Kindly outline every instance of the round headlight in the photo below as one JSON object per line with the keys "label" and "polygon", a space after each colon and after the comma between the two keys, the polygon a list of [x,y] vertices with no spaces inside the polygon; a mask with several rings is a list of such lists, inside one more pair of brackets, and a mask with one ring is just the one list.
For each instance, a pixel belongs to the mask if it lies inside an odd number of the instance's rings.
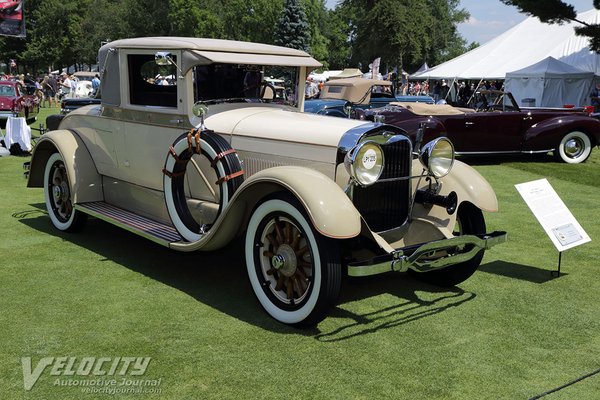
{"label": "round headlight", "polygon": [[367,141],[358,145],[349,152],[347,154],[345,158],[345,166],[350,176],[362,186],[368,186],[376,182],[381,175],[384,165],[384,156],[381,148],[375,141]]}
{"label": "round headlight", "polygon": [[454,148],[450,140],[444,137],[441,137],[428,143],[422,148],[420,156],[421,163],[428,169],[430,174],[437,178],[440,178],[448,174],[452,168],[454,160]]}

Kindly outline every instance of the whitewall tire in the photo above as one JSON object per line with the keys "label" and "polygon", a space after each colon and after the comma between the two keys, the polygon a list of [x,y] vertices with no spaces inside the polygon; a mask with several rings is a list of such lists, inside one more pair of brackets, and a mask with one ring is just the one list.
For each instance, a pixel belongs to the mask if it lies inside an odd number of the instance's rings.
{"label": "whitewall tire", "polygon": [[556,158],[560,161],[571,164],[582,163],[591,155],[592,145],[590,138],[585,133],[578,131],[572,131],[565,135],[562,139],[555,153]]}
{"label": "whitewall tire", "polygon": [[64,161],[60,153],[53,153],[49,158],[46,164],[44,175],[44,194],[47,210],[52,223],[56,228],[62,231],[73,232],[80,231],[83,227],[88,215],[74,209],[74,205],[72,199],[71,187]]}
{"label": "whitewall tire", "polygon": [[341,283],[341,273],[340,256],[336,241],[324,237],[314,230],[301,205],[296,199],[290,196],[265,200],[254,211],[249,222],[245,242],[245,251],[247,270],[250,282],[259,302],[270,316],[282,323],[300,326],[314,326],[324,318],[337,301]]}

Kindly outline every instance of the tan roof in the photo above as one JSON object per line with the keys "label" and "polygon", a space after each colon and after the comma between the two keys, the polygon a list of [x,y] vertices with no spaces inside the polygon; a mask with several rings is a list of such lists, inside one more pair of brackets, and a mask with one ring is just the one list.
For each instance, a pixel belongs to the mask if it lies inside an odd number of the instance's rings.
{"label": "tan roof", "polygon": [[447,104],[441,104],[437,105],[418,102],[393,102],[389,105],[401,106],[409,110],[415,114],[424,116],[437,115],[461,115],[476,112],[472,109],[454,107]]}
{"label": "tan roof", "polygon": [[352,68],[348,68],[343,70],[340,74],[330,76],[330,78],[328,79],[334,80],[347,78],[356,77],[362,77],[363,74],[360,69]]}
{"label": "tan roof", "polygon": [[370,101],[371,88],[374,86],[391,86],[392,82],[388,81],[374,79],[356,78],[348,78],[344,79],[338,79],[329,81],[325,83],[320,96],[321,99],[334,99],[350,101],[351,103],[365,104]]}
{"label": "tan roof", "polygon": [[186,37],[145,37],[118,40],[108,43],[99,50],[101,52],[110,48],[173,50],[188,50],[212,62],[275,65],[318,67],[322,64],[303,51],[284,47],[265,44],[230,40]]}

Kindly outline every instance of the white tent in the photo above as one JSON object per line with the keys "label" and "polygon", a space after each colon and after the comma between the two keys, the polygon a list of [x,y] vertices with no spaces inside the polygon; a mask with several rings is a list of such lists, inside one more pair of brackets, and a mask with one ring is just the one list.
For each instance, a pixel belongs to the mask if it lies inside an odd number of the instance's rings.
{"label": "white tent", "polygon": [[511,92],[517,101],[522,106],[532,105],[546,107],[562,107],[566,104],[581,106],[589,103],[589,95],[594,77],[594,72],[587,72],[557,60],[551,56],[543,60],[520,70],[506,73],[505,87],[507,91]]}
{"label": "white tent", "polygon": [[[529,17],[521,23],[490,41],[460,56],[411,77],[442,79],[504,79],[506,73],[524,68],[551,56],[570,65],[600,76],[600,56],[588,50],[588,38],[575,35],[573,27],[582,25],[574,22],[561,25],[553,25],[541,23],[536,17]],[[594,9],[577,15],[579,20],[589,23],[600,23],[600,11]]]}

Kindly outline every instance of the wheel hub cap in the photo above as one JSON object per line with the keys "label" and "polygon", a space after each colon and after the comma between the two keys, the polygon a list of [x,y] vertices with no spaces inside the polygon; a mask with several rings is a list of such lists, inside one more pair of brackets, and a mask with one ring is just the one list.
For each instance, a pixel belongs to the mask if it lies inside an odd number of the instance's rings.
{"label": "wheel hub cap", "polygon": [[285,276],[290,277],[294,275],[296,271],[297,267],[297,259],[294,251],[292,247],[286,244],[283,244],[278,247],[277,252],[271,259],[271,264],[273,268],[277,270]]}
{"label": "wheel hub cap", "polygon": [[569,139],[565,144],[565,152],[568,156],[573,157],[574,157],[580,154],[582,150],[582,147],[580,142],[574,139]]}
{"label": "wheel hub cap", "polygon": [[61,186],[59,185],[54,185],[53,188],[53,194],[55,201],[60,201],[63,196],[63,190]]}

